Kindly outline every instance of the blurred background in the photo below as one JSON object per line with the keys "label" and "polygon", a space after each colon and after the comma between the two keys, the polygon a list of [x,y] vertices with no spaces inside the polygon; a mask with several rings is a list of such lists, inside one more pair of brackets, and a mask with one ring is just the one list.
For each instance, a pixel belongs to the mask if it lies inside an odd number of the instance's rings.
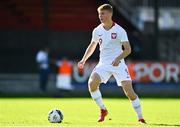
{"label": "blurred background", "polygon": [[[72,97],[81,96],[89,96],[87,85],[88,78],[93,68],[97,63],[99,56],[99,50],[97,49],[94,54],[88,61],[84,71],[78,71],[76,64],[82,57],[88,44],[90,43],[92,30],[100,23],[98,19],[97,8],[100,4],[109,3],[114,6],[114,21],[122,26],[127,32],[132,48],[132,54],[126,60],[129,70],[134,82],[134,89],[140,96],[149,97],[180,97],[180,10],[180,0],[90,0],[0,0],[0,97],[35,96]],[[124,96],[121,90],[117,89],[115,80],[112,77],[109,82],[101,87],[103,95],[111,97]]]}

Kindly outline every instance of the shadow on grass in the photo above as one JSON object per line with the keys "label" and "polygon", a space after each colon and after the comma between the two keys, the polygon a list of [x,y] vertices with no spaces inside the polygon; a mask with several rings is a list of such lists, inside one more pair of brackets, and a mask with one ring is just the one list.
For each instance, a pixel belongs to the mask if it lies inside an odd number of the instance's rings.
{"label": "shadow on grass", "polygon": [[159,124],[153,123],[155,124],[147,124],[149,125],[162,126],[167,126],[172,127],[170,126],[175,127],[180,127],[180,124]]}

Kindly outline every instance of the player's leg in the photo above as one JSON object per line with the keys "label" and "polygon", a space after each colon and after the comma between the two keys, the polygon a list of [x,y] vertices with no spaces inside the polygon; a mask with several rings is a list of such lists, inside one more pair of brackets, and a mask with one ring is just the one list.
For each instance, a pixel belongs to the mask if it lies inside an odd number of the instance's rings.
{"label": "player's leg", "polygon": [[137,114],[138,118],[140,123],[145,123],[144,119],[143,118],[141,106],[140,101],[137,95],[134,91],[132,85],[132,81],[130,80],[126,80],[128,81],[121,81],[121,84],[124,92],[131,102],[134,109]]}
{"label": "player's leg", "polygon": [[44,92],[45,90],[45,73],[44,69],[40,69],[39,74],[39,84],[40,90]]}
{"label": "player's leg", "polygon": [[138,119],[142,119],[143,118],[142,113],[140,102],[140,101],[137,95],[134,91],[132,85],[132,81],[130,80],[128,81],[121,81],[121,85],[125,94],[129,99],[130,100],[135,111],[137,113]]}
{"label": "player's leg", "polygon": [[100,122],[104,121],[105,117],[108,113],[108,112],[103,102],[101,93],[99,89],[99,86],[101,82],[101,79],[99,75],[95,72],[93,73],[92,73],[89,79],[88,84],[89,89],[91,96],[98,106],[99,106],[100,110],[100,115],[98,119],[98,122]]}
{"label": "player's leg", "polygon": [[88,83],[89,91],[91,95],[91,96],[99,107],[101,109],[106,109],[104,104],[102,100],[102,96],[100,90],[99,91],[99,86],[101,82],[101,79],[99,75],[95,72],[93,73],[92,73],[89,79]]}
{"label": "player's leg", "polygon": [[144,123],[142,122],[146,123],[145,122],[143,118],[142,113],[140,102],[140,101],[137,95],[134,91],[133,87],[132,86],[132,81],[127,68],[126,65],[121,65],[117,72],[112,74],[115,78],[117,82],[118,86],[122,86],[123,90],[125,94],[129,99],[131,102],[134,109],[137,114],[139,120],[142,120],[139,122]]}
{"label": "player's leg", "polygon": [[89,89],[91,96],[95,101],[98,106],[99,106],[100,110],[100,115],[98,119],[98,122],[100,122],[104,121],[105,117],[108,113],[108,112],[103,102],[101,93],[99,89],[100,82],[101,84],[102,82],[105,83],[107,82],[111,75],[111,74],[106,71],[105,69],[106,68],[102,66],[98,66],[98,64],[92,73],[89,79],[88,83]]}

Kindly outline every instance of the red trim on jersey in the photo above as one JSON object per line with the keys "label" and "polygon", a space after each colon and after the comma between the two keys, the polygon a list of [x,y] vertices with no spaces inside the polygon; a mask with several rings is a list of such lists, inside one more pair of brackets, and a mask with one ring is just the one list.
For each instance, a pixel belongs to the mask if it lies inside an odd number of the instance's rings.
{"label": "red trim on jersey", "polygon": [[113,22],[112,27],[115,26],[115,22]]}

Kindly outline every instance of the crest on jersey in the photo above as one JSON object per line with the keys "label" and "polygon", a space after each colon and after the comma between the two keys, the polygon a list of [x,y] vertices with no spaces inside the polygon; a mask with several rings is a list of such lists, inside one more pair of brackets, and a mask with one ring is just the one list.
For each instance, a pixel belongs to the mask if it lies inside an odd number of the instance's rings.
{"label": "crest on jersey", "polygon": [[111,39],[116,39],[117,37],[117,33],[111,33]]}

